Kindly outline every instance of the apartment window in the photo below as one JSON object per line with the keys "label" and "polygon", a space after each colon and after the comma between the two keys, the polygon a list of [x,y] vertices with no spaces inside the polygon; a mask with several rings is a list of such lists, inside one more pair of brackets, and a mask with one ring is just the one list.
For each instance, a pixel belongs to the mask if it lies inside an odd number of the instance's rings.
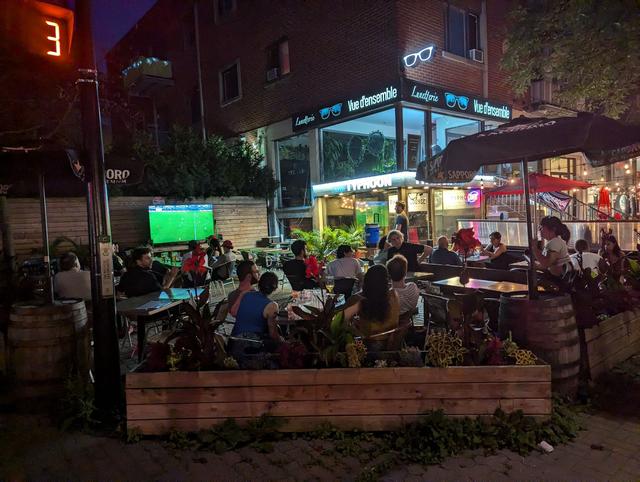
{"label": "apartment window", "polygon": [[240,69],[239,61],[235,63],[221,70],[219,74],[220,78],[220,89],[221,103],[225,104],[241,98]]}
{"label": "apartment window", "polygon": [[225,20],[231,17],[235,13],[236,9],[236,0],[214,0],[215,4],[215,14],[216,22],[220,22]]}
{"label": "apartment window", "polygon": [[266,78],[267,82],[274,81],[290,73],[289,50],[288,39],[284,38],[271,45],[267,50],[267,67]]}
{"label": "apartment window", "polygon": [[481,49],[479,15],[450,5],[447,6],[447,51],[463,57],[468,57],[470,49]]}

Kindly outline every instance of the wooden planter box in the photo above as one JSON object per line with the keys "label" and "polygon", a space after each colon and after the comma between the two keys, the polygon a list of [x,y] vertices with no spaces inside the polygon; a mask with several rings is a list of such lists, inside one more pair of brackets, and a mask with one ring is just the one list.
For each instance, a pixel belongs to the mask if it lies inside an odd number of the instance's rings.
{"label": "wooden planter box", "polygon": [[419,415],[430,410],[441,409],[453,416],[492,415],[497,407],[507,411],[521,410],[529,415],[546,417],[551,413],[551,369],[546,366],[496,366],[436,368],[397,368],[321,369],[197,372],[132,373],[127,375],[126,388],[128,428],[136,428],[147,434],[161,434],[171,430],[192,431],[209,428],[230,418],[242,421],[268,414],[288,418],[283,431],[310,431],[324,421],[344,430],[390,430],[417,419]]}
{"label": "wooden planter box", "polygon": [[621,313],[603,321],[593,328],[584,330],[590,374],[593,380],[599,375],[635,354],[640,352],[640,309]]}

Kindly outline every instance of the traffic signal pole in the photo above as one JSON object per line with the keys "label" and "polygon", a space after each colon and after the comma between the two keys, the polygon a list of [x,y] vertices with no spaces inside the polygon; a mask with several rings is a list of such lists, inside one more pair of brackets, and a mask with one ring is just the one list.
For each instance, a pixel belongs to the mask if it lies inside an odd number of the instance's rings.
{"label": "traffic signal pole", "polygon": [[93,312],[94,368],[96,406],[103,416],[108,416],[121,408],[123,397],[116,323],[116,312],[113,276],[111,231],[109,211],[108,194],[105,179],[105,165],[99,101],[98,80],[94,54],[91,17],[91,0],[76,0],[76,39],[79,54],[77,87],[79,92],[84,148],[89,175],[87,191],[89,235],[91,258]]}

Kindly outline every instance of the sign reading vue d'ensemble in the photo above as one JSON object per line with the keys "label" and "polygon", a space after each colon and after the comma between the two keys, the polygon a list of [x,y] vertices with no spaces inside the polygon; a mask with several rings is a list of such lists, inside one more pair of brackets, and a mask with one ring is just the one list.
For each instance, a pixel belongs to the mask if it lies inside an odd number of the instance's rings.
{"label": "sign reading vue d'ensemble", "polygon": [[465,114],[503,121],[511,120],[512,112],[511,106],[504,104],[494,102],[483,98],[466,95],[461,94],[450,89],[445,89],[424,84],[406,79],[403,79],[403,99],[409,101],[416,103]]}
{"label": "sign reading vue d'ensemble", "polygon": [[403,78],[402,89],[394,85],[390,85],[369,91],[338,102],[328,104],[313,110],[294,114],[292,118],[292,127],[293,131],[307,130],[324,124],[331,123],[370,110],[402,100],[408,101],[453,112],[502,121],[507,121],[511,119],[512,113],[511,107],[507,104],[498,103],[482,98],[459,93],[453,90],[428,85]]}

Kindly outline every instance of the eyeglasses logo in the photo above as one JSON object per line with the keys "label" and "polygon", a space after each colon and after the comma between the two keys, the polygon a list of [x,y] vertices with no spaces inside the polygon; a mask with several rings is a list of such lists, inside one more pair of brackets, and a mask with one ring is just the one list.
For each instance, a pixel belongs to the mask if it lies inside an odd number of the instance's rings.
{"label": "eyeglasses logo", "polygon": [[342,103],[338,103],[330,107],[326,107],[322,109],[318,110],[320,115],[322,120],[328,119],[332,114],[335,118],[341,115]]}
{"label": "eyeglasses logo", "polygon": [[447,107],[451,108],[455,107],[457,103],[459,110],[466,110],[468,106],[469,102],[469,98],[465,96],[458,96],[452,93],[445,92],[445,100]]}
{"label": "eyeglasses logo", "polygon": [[404,63],[406,67],[412,67],[416,65],[418,61],[425,62],[431,60],[435,51],[435,45],[431,45],[418,52],[407,55],[403,58]]}

